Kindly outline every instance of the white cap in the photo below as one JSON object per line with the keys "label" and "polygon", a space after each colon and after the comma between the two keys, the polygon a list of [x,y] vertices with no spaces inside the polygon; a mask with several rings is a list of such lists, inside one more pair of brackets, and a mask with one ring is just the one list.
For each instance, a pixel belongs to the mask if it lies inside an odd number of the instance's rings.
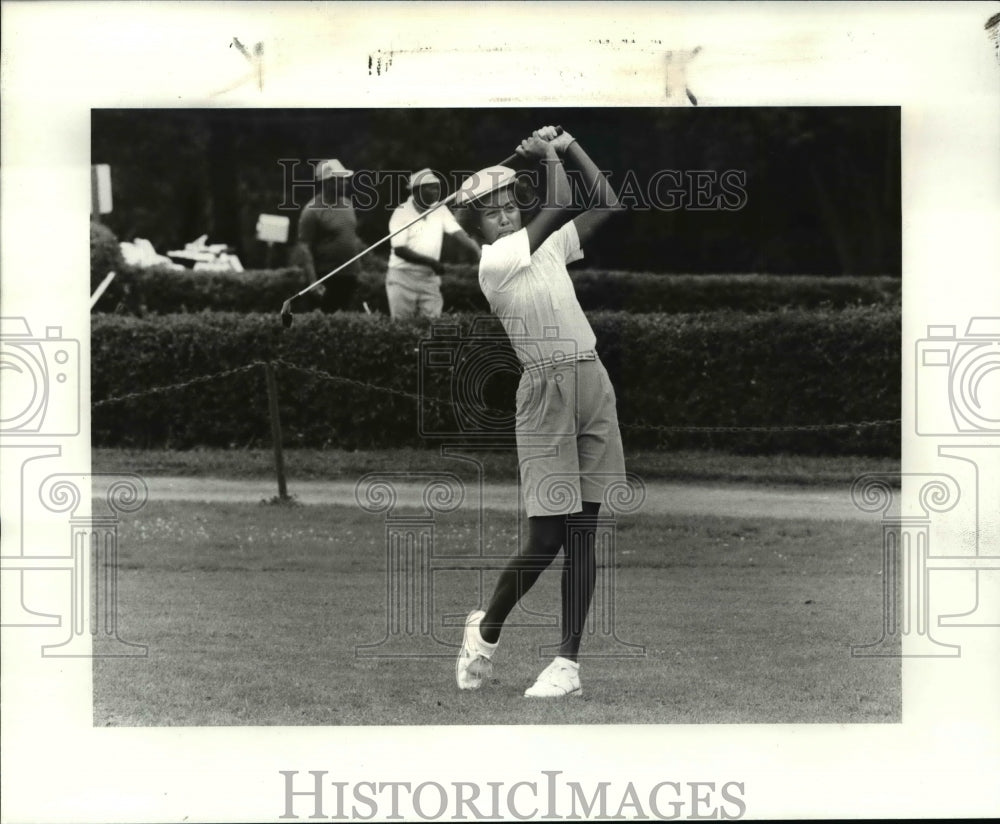
{"label": "white cap", "polygon": [[410,175],[408,186],[411,190],[421,185],[430,184],[436,184],[440,185],[440,181],[435,173],[430,168],[424,168]]}
{"label": "white cap", "polygon": [[477,200],[487,195],[511,185],[515,182],[516,174],[515,170],[505,166],[491,166],[478,171],[465,180],[459,190],[456,199],[458,205],[467,204]]}
{"label": "white cap", "polygon": [[337,159],[330,159],[321,162],[317,167],[316,176],[316,180],[321,181],[335,177],[348,177],[353,176],[354,172],[345,168],[341,162]]}

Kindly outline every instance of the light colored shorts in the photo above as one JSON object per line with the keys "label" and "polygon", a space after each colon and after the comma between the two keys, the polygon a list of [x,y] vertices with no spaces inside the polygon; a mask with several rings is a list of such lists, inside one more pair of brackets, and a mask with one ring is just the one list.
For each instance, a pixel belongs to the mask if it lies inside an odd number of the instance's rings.
{"label": "light colored shorts", "polygon": [[597,359],[527,370],[522,374],[516,398],[516,436],[523,496],[528,516],[564,515],[582,511],[582,501],[606,504],[610,490],[625,483],[625,465],[614,390],[604,365]]}
{"label": "light colored shorts", "polygon": [[443,307],[443,300],[440,289],[440,277],[432,273],[426,274],[420,270],[414,271],[394,267],[390,267],[387,273],[386,290],[391,317],[395,320],[422,317],[435,318],[440,317]]}

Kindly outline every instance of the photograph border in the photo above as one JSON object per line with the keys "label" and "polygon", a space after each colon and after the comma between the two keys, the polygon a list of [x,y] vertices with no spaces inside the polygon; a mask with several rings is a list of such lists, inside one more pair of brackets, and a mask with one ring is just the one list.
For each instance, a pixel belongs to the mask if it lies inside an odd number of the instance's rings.
{"label": "photograph border", "polygon": [[[25,318],[34,336],[79,342],[79,429],[3,442],[3,556],[9,557],[29,521],[35,533],[65,546],[65,517],[35,498],[19,512],[22,458],[47,456],[80,489],[79,515],[88,517],[90,452],[88,280],[81,276],[90,201],[89,115],[91,108],[345,106],[898,105],[902,107],[903,263],[903,517],[916,516],[925,499],[916,476],[954,471],[964,505],[935,515],[935,542],[966,547],[971,529],[979,558],[998,534],[995,512],[973,505],[994,456],[994,440],[916,434],[917,346],[933,325],[965,329],[970,319],[988,314],[990,287],[996,288],[1000,125],[996,121],[1000,60],[994,29],[995,3],[891,4],[534,3],[468,7],[450,3],[2,3],[2,315]],[[666,781],[685,786],[695,798],[738,782],[745,817],[913,817],[997,815],[1000,722],[997,623],[934,628],[941,642],[961,645],[959,657],[921,657],[903,640],[903,722],[884,725],[654,725],[639,727],[346,727],[93,729],[90,659],[43,657],[39,638],[51,639],[52,616],[39,616],[37,626],[2,628],[2,786],[3,821],[281,820],[286,810],[285,773],[323,772],[324,778],[356,789],[366,782],[488,786],[499,781],[505,795],[524,782],[544,785],[553,772],[591,789],[606,781],[623,817],[638,817],[629,786],[643,798]],[[986,564],[935,578],[935,615],[954,615],[968,601],[971,578],[984,609],[995,607],[997,572]],[[946,459],[958,447],[986,456],[971,472]],[[135,482],[115,501],[133,507],[143,493]]]}

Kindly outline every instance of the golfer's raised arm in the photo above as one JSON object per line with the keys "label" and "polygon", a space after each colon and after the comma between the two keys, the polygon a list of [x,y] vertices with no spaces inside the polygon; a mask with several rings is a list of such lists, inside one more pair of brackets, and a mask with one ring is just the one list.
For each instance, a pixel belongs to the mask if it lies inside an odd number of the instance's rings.
{"label": "golfer's raised arm", "polygon": [[563,147],[556,141],[556,147],[562,149],[564,159],[580,172],[581,183],[586,201],[586,213],[573,218],[582,247],[612,214],[623,209],[607,178],[575,139],[570,138]]}
{"label": "golfer's raised arm", "polygon": [[539,136],[539,132],[535,132],[532,136],[523,141],[517,151],[523,156],[538,159],[545,174],[545,193],[542,207],[538,214],[526,227],[529,249],[532,253],[555,231],[565,223],[572,205],[572,193],[568,178],[555,147],[552,143]]}

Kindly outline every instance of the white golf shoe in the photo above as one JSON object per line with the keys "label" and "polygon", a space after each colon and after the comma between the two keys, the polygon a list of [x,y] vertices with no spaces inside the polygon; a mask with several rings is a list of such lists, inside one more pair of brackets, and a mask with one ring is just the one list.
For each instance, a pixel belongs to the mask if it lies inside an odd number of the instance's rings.
{"label": "white golf shoe", "polygon": [[498,644],[491,644],[482,639],[478,626],[486,613],[481,610],[475,610],[468,615],[465,624],[462,647],[457,660],[455,669],[457,686],[463,690],[477,690],[492,676],[493,668],[491,657]]}
{"label": "white golf shoe", "polygon": [[579,664],[562,657],[556,657],[538,677],[535,683],[524,692],[525,697],[544,698],[559,698],[567,696],[582,696],[582,690],[579,675]]}

